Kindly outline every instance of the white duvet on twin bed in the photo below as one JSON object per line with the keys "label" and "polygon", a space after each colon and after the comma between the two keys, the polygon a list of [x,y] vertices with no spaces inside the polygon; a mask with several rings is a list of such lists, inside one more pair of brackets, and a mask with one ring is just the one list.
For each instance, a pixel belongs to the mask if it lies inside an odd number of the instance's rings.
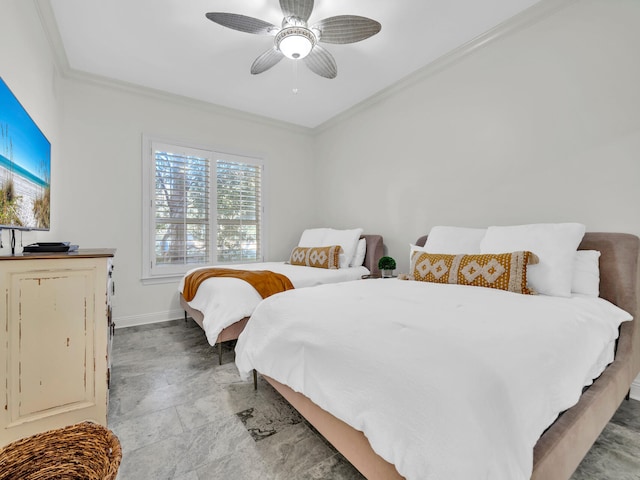
{"label": "white duvet on twin bed", "polygon": [[310,398],[313,402],[366,435],[375,451],[409,480],[526,480],[532,475],[533,445],[558,414],[576,403],[583,387],[602,371],[621,322],[632,319],[629,314],[603,299],[582,297],[563,298],[538,295],[523,295],[485,288],[383,279],[353,282],[285,292],[265,300],[255,310],[236,347],[236,364],[245,378],[254,368]]}
{"label": "white duvet on twin bed", "polygon": [[[214,345],[220,332],[225,328],[243,318],[250,316],[262,299],[259,293],[248,283],[240,279],[224,277],[206,279],[199,287],[194,298],[188,304],[193,308],[203,313],[203,325],[209,344]],[[268,270],[287,276],[295,288],[309,287],[329,283],[343,282],[359,279],[364,275],[369,274],[369,270],[363,266],[338,269],[329,269],[292,265],[282,262],[264,262],[260,263],[225,265],[220,267],[243,270]],[[179,284],[179,291],[183,293],[184,281],[184,276]],[[192,272],[199,269],[188,271],[185,276]]]}

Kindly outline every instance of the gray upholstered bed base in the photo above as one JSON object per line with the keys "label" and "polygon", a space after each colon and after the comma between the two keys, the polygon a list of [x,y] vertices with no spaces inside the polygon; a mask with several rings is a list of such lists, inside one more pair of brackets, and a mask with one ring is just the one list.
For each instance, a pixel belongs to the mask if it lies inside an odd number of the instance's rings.
{"label": "gray upholstered bed base", "polygon": [[[622,324],[615,359],[584,393],[576,405],[562,414],[550,428],[541,436],[534,449],[534,462],[532,480],[568,480],[571,475],[628,393],[631,384],[640,371],[640,325],[638,321],[638,291],[639,279],[638,260],[640,241],[636,236],[619,233],[587,233],[579,248],[600,250],[601,296],[632,314],[636,320]],[[402,479],[393,466],[384,460],[373,451],[364,435],[318,407],[306,397],[272,379],[265,377],[283,396],[359,470],[370,480],[391,480]],[[427,237],[422,237],[416,243],[423,246]]]}

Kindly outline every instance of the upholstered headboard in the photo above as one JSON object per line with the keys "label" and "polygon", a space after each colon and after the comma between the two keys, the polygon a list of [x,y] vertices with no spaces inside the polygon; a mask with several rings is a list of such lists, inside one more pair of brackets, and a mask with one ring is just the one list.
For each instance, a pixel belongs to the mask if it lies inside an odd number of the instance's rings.
{"label": "upholstered headboard", "polygon": [[366,253],[363,265],[370,270],[371,274],[379,274],[378,261],[383,255],[383,237],[380,235],[369,235],[365,234],[360,237],[366,239]]}

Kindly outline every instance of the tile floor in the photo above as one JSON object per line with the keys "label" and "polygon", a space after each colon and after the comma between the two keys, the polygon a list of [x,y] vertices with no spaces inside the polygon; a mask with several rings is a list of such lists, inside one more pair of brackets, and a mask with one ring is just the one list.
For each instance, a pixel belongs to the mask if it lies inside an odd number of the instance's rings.
{"label": "tile floor", "polygon": [[[277,480],[310,480],[314,479],[347,480],[364,478],[318,434],[261,378],[257,393],[250,382],[241,382],[233,361],[233,351],[228,347],[223,350],[223,366],[218,365],[217,351],[208,344],[201,329],[192,321],[176,320],[157,324],[116,330],[114,342],[108,426],[119,436],[123,450],[123,458],[117,480]],[[632,400],[624,403],[573,476],[571,480],[640,480],[640,402]]]}

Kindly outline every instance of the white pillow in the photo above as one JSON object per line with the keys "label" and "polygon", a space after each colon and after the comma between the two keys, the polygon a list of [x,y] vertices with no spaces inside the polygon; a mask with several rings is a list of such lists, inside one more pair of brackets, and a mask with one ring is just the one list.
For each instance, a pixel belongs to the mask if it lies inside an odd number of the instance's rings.
{"label": "white pillow", "polygon": [[557,224],[535,224],[503,227],[497,226],[489,227],[481,243],[481,253],[506,253],[515,251],[526,250],[530,251],[537,255],[540,260],[538,264],[527,266],[528,286],[538,293],[556,296],[567,297],[571,295],[574,256],[585,232],[585,226],[577,223],[559,223]]}
{"label": "white pillow", "polygon": [[344,252],[340,254],[340,268],[347,268],[354,257],[358,242],[363,230],[362,228],[346,230],[340,230],[329,228],[316,228],[303,231],[298,246],[303,247],[318,247],[334,245],[341,245]]}
{"label": "white pillow", "polygon": [[413,244],[409,244],[410,248],[409,255],[409,265],[411,265],[411,261],[413,253],[413,252],[418,251],[423,252],[427,252],[426,247]]}
{"label": "white pillow", "polygon": [[473,228],[445,226],[433,226],[430,231],[425,246],[425,250],[430,253],[443,254],[480,254],[480,244],[486,232],[485,228]]}
{"label": "white pillow", "polygon": [[302,232],[298,245],[300,247],[316,247],[329,246],[323,243],[325,235],[329,229],[327,228],[316,228],[312,229],[307,229]]}
{"label": "white pillow", "polygon": [[351,267],[355,267],[362,266],[366,255],[366,240],[363,238],[358,241],[357,247],[352,261],[350,264]]}
{"label": "white pillow", "polygon": [[573,265],[572,293],[582,294],[597,297],[599,296],[599,284],[600,280],[599,273],[599,260],[601,252],[593,250],[579,250],[575,253]]}
{"label": "white pillow", "polygon": [[328,245],[341,245],[344,253],[340,255],[340,268],[348,268],[349,265],[354,257],[358,242],[363,231],[362,227],[357,229],[343,230],[330,229],[324,240],[329,242]]}

